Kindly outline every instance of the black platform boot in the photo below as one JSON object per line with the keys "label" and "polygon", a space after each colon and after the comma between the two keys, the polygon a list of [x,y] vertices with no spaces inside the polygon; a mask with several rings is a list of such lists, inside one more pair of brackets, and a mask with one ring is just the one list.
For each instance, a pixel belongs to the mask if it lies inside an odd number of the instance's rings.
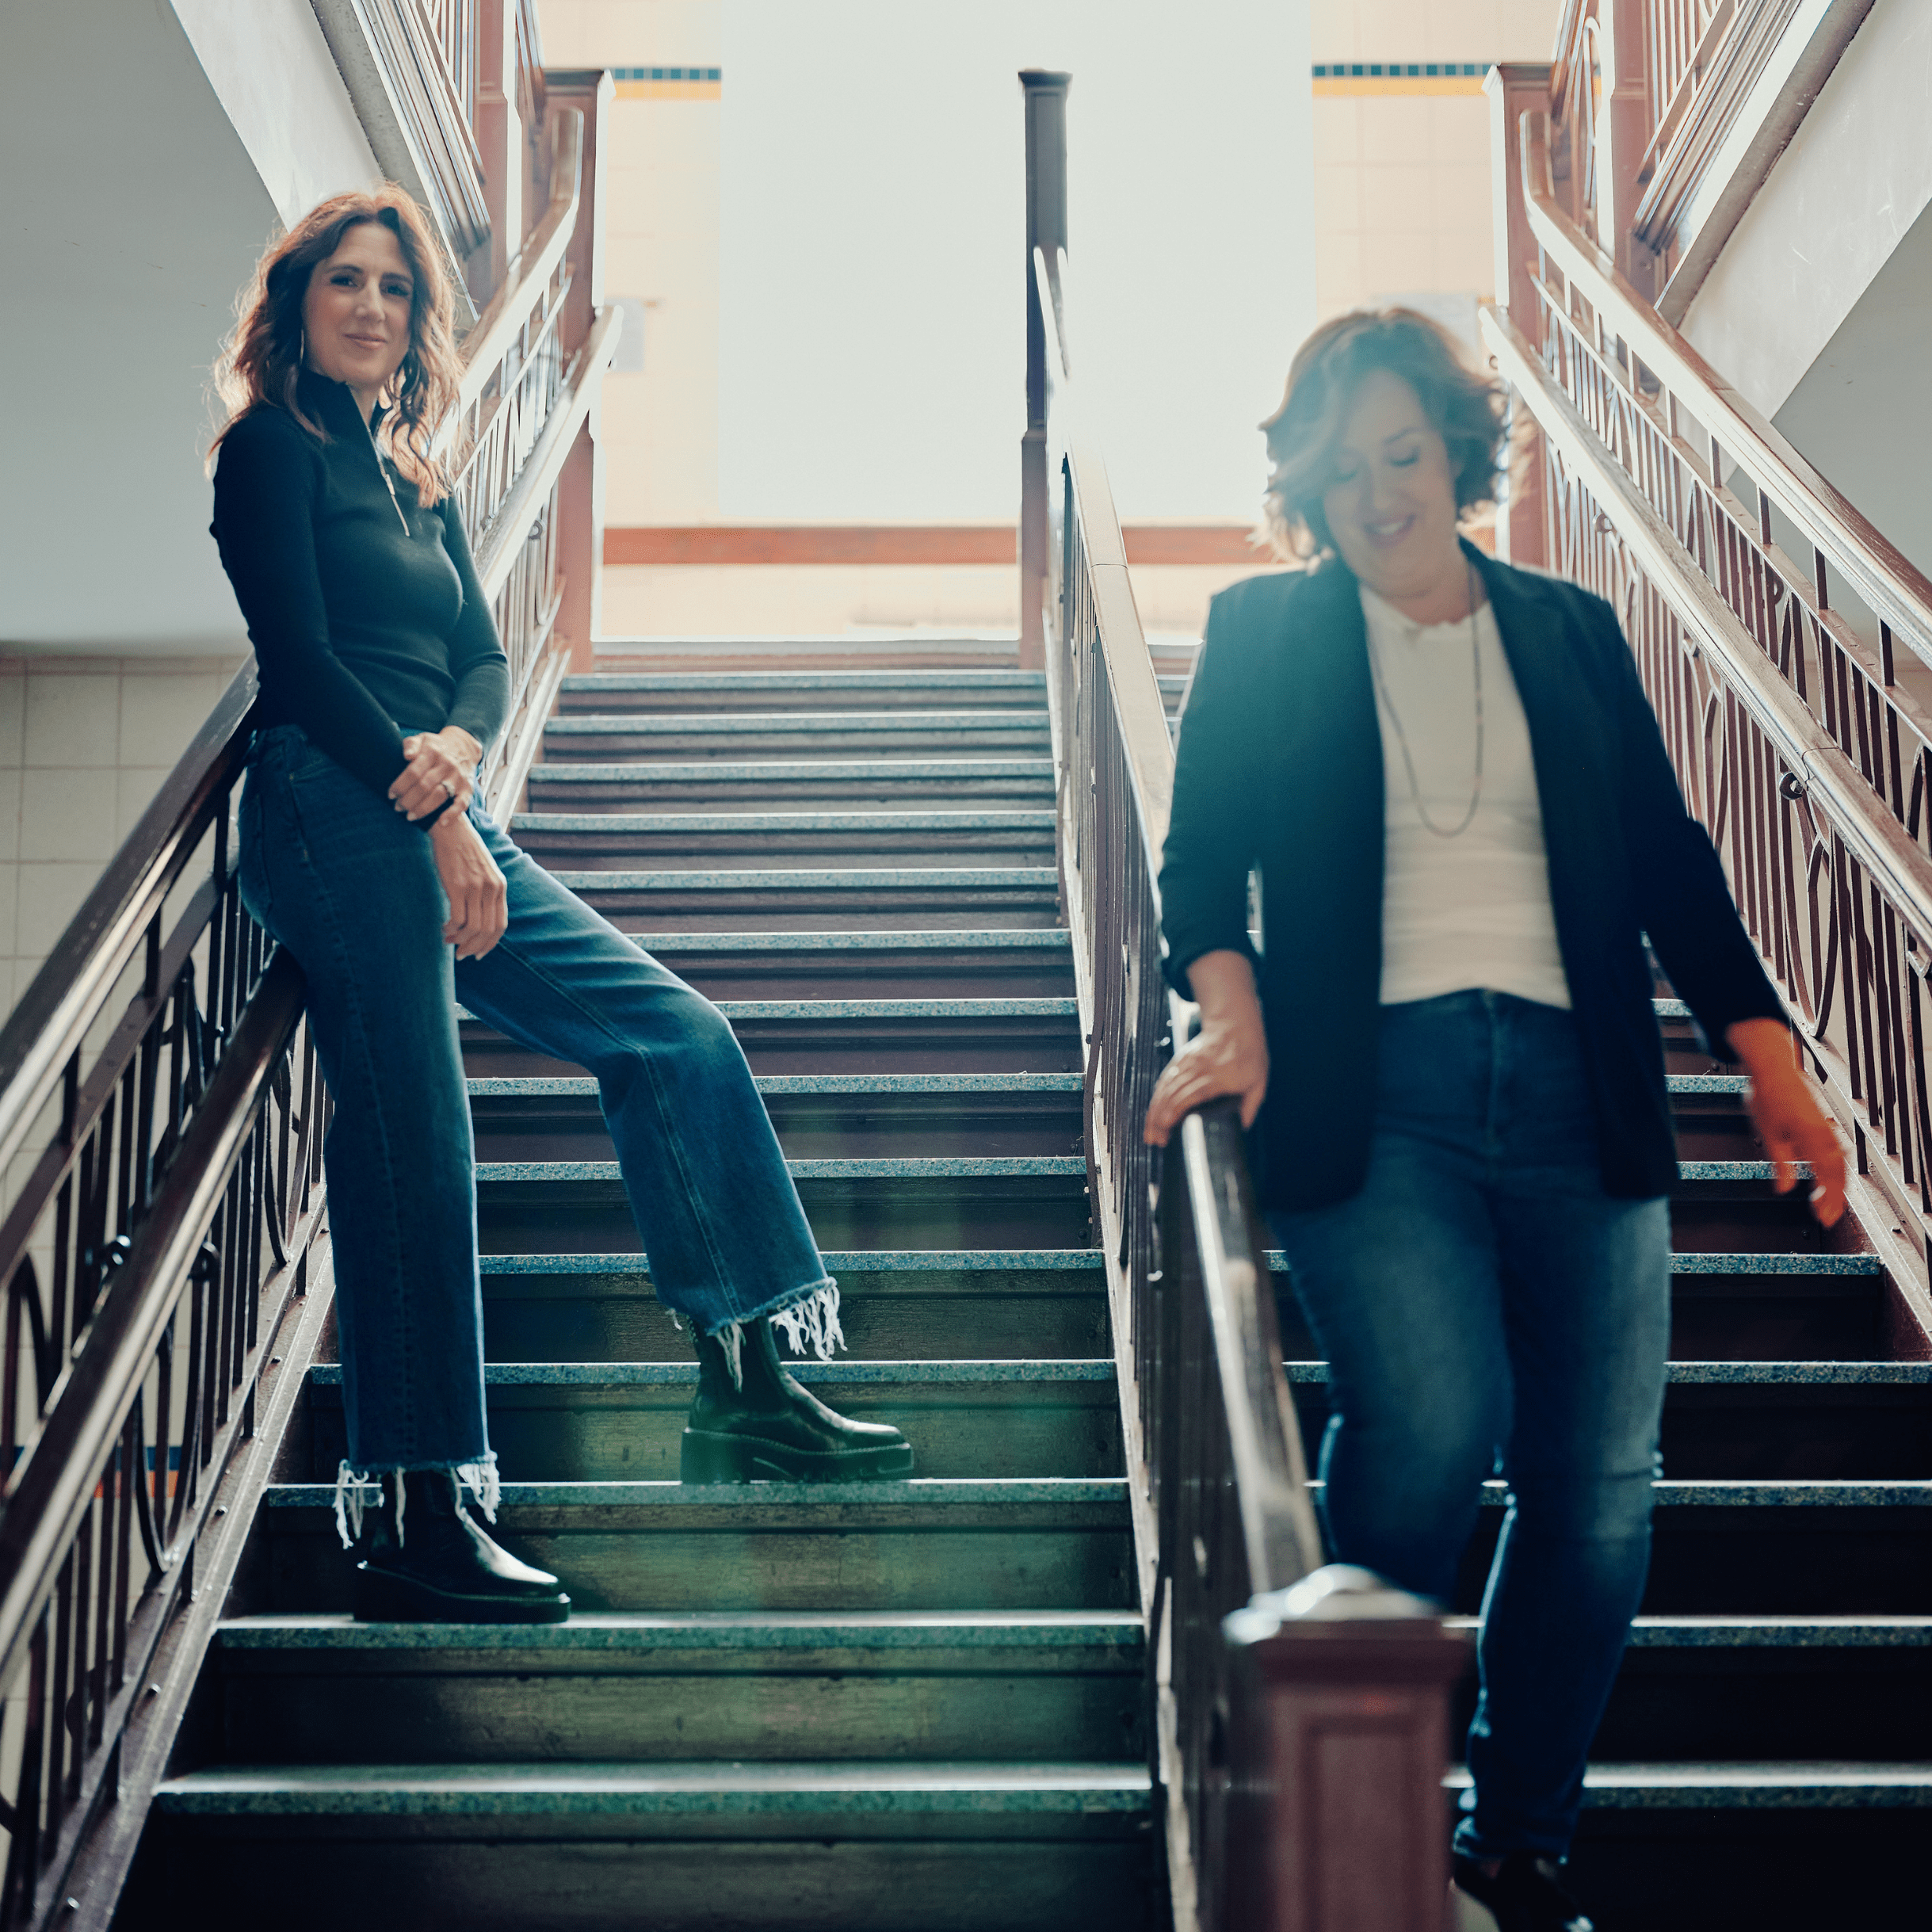
{"label": "black platform boot", "polygon": [[522,1563],[500,1548],[471,1517],[454,1470],[384,1472],[380,1504],[365,1512],[359,1542],[353,1613],[358,1621],[496,1623],[559,1623],[567,1620],[571,1604],[555,1576]]}
{"label": "black platform boot", "polygon": [[725,1338],[697,1334],[701,1378],[681,1447],[681,1479],[692,1483],[739,1483],[756,1480],[848,1481],[909,1476],[913,1468],[913,1451],[900,1432],[892,1426],[849,1420],[834,1412],[802,1387],[779,1361],[769,1317],[740,1323],[737,1363]]}
{"label": "black platform boot", "polygon": [[1560,1864],[1529,1852],[1516,1852],[1503,1858],[1493,1873],[1484,1871],[1483,1862],[1457,1854],[1453,1858],[1453,1881],[1457,1888],[1487,1908],[1500,1932],[1592,1932],[1592,1924],[1561,1884]]}

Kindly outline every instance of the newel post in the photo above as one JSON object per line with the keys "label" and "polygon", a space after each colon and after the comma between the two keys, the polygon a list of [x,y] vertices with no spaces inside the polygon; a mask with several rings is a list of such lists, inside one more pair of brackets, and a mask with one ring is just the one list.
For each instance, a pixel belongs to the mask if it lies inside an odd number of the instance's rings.
{"label": "newel post", "polygon": [[[1539,248],[1529,223],[1523,183],[1522,116],[1528,112],[1547,112],[1552,70],[1548,63],[1510,63],[1493,66],[1483,82],[1491,112],[1494,269],[1496,303],[1530,344],[1541,343],[1542,327],[1535,288]],[[1540,435],[1531,423],[1523,426],[1524,442],[1514,453],[1506,497],[1496,529],[1497,554],[1505,562],[1534,567],[1545,564],[1544,454]],[[1519,425],[1528,413],[1519,399],[1513,407]]]}
{"label": "newel post", "polygon": [[1281,1932],[1432,1932],[1449,1924],[1448,1823],[1442,1781],[1449,1762],[1448,1696],[1469,1661],[1467,1640],[1447,1628],[1428,1605],[1357,1567],[1331,1564],[1289,1589],[1263,1595],[1224,1621],[1231,1665],[1225,1924]]}
{"label": "newel post", "polygon": [[1019,662],[1021,669],[1044,668],[1044,605],[1049,578],[1050,526],[1047,445],[1047,318],[1041,311],[1033,263],[1036,248],[1051,254],[1067,244],[1065,105],[1071,77],[1067,73],[1027,69],[1019,74],[1024,93],[1026,186],[1025,277],[1027,426],[1022,441],[1022,494],[1019,530],[1021,613]]}

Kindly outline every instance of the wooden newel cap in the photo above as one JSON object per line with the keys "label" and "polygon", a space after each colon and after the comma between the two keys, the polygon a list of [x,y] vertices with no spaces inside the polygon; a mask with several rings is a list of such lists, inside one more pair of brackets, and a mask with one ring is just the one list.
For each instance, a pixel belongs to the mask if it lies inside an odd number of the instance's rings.
{"label": "wooden newel cap", "polygon": [[1470,1648],[1465,1634],[1445,1628],[1432,1602],[1399,1589],[1374,1573],[1354,1565],[1327,1565],[1286,1590],[1263,1594],[1223,1620],[1225,1640],[1264,1680],[1431,1684],[1453,1682],[1467,1667]]}

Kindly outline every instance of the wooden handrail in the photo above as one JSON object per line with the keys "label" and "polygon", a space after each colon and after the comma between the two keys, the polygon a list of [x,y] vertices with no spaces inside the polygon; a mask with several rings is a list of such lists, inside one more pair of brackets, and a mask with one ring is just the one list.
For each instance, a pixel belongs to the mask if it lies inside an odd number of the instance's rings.
{"label": "wooden handrail", "polygon": [[1862,601],[1932,666],[1932,582],[1632,288],[1607,255],[1567,217],[1557,203],[1550,179],[1548,116],[1532,112],[1522,119],[1522,190],[1528,220],[1536,240],[1568,284],[1587,300],[1608,334],[1621,339],[1640,363],[1655,374],[1769,496],[1808,541],[1828,555]]}

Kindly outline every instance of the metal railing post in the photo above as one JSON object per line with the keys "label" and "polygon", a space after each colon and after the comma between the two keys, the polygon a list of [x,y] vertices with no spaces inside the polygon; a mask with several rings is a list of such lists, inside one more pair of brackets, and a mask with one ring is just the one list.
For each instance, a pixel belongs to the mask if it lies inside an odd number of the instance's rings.
{"label": "metal railing post", "polygon": [[1027,425],[1022,441],[1022,491],[1019,532],[1021,612],[1019,660],[1021,669],[1044,668],[1044,603],[1049,578],[1050,526],[1047,445],[1047,319],[1041,309],[1033,267],[1035,249],[1044,250],[1049,259],[1067,244],[1065,105],[1071,75],[1062,72],[1027,69],[1018,75],[1024,91],[1026,164],[1025,281]]}

